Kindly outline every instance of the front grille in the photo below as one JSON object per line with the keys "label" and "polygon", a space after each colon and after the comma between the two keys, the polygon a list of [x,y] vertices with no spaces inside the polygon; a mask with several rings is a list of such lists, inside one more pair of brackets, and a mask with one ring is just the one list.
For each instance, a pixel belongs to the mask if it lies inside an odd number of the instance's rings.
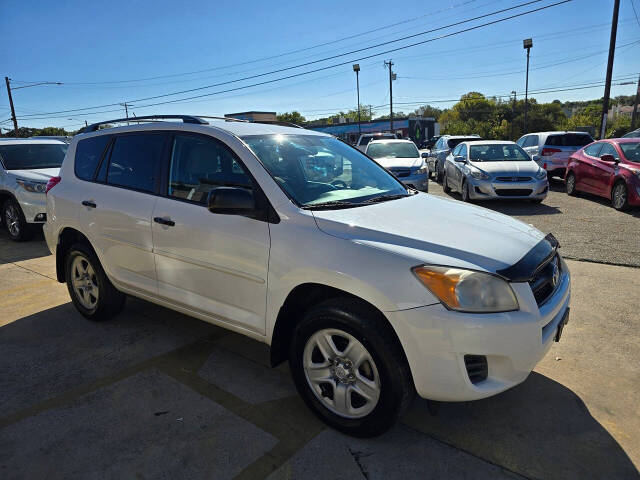
{"label": "front grille", "polygon": [[532,178],[530,177],[517,177],[499,176],[501,177],[496,177],[495,181],[506,182],[527,182],[532,180]]}
{"label": "front grille", "polygon": [[500,196],[528,196],[532,193],[532,189],[496,189],[496,194]]}
{"label": "front grille", "polygon": [[488,373],[488,367],[487,360],[486,356],[480,355],[465,355],[464,358],[465,365],[470,381],[474,384],[476,384],[487,379]]}
{"label": "front grille", "polygon": [[538,270],[533,278],[528,282],[531,288],[535,299],[538,306],[542,305],[554,292],[560,282],[561,270],[561,265],[557,253],[548,263]]}
{"label": "front grille", "polygon": [[397,169],[394,168],[390,169],[391,172],[392,173],[397,177],[405,177],[410,176],[411,172],[409,169]]}

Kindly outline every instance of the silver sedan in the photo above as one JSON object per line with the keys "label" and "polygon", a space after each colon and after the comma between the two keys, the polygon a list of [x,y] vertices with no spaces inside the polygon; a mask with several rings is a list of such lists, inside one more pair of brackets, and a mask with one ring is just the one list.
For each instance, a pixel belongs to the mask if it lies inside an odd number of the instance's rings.
{"label": "silver sedan", "polygon": [[538,166],[519,145],[509,141],[472,141],[461,143],[447,156],[444,167],[443,187],[445,192],[456,190],[461,193],[463,201],[491,199],[528,199],[540,203],[547,195],[549,186],[546,171]]}

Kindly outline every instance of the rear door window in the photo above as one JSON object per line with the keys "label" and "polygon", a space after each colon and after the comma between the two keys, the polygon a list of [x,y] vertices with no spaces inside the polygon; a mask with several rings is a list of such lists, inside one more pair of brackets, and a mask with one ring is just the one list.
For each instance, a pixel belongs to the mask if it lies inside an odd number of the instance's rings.
{"label": "rear door window", "polygon": [[81,140],[77,143],[75,155],[74,168],[75,175],[81,179],[89,181],[93,180],[94,174],[99,163],[108,144],[112,137],[111,135],[101,135]]}
{"label": "rear door window", "polygon": [[168,196],[205,205],[209,193],[212,189],[222,186],[231,186],[252,189],[251,179],[229,148],[221,142],[213,138],[197,135],[176,134],[173,141],[169,175]]}
{"label": "rear door window", "polygon": [[137,133],[117,136],[112,149],[106,177],[108,184],[146,192],[153,192],[157,181],[166,135],[162,133]]}
{"label": "rear door window", "polygon": [[538,145],[539,137],[536,135],[531,135],[527,137],[524,144],[524,147],[533,147]]}

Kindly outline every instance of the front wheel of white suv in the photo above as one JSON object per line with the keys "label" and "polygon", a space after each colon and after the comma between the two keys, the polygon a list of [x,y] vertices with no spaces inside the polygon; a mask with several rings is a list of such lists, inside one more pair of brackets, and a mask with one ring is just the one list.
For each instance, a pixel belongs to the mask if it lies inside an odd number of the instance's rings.
{"label": "front wheel of white suv", "polygon": [[11,239],[15,241],[25,241],[30,239],[33,235],[33,231],[26,220],[23,212],[18,202],[12,198],[7,199],[2,206],[2,219],[7,229],[8,234]]}
{"label": "front wheel of white suv", "polygon": [[409,368],[401,348],[391,328],[374,309],[356,299],[340,298],[326,301],[308,310],[296,328],[290,351],[290,366],[295,384],[301,396],[317,416],[334,428],[350,435],[364,437],[379,435],[391,427],[408,407],[415,393]]}
{"label": "front wheel of white suv", "polygon": [[69,293],[76,309],[85,317],[91,320],[106,320],[114,316],[122,310],[126,296],[114,287],[106,275],[94,251],[84,243],[78,243],[71,246],[68,251],[65,264],[65,276]]}

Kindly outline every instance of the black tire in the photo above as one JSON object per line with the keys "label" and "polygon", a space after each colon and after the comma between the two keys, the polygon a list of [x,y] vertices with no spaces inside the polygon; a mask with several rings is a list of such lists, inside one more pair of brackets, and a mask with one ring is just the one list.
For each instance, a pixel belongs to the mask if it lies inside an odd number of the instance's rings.
{"label": "black tire", "polygon": [[577,194],[576,183],[576,178],[574,173],[573,172],[569,172],[566,177],[565,183],[566,193],[570,196],[576,196]]}
{"label": "black tire", "polygon": [[448,194],[451,192],[451,189],[448,184],[448,178],[445,169],[443,176],[443,191]]}
{"label": "black tire", "polygon": [[436,162],[435,165],[435,172],[436,182],[441,183],[443,180],[443,175],[440,171],[439,166],[439,162]]}
{"label": "black tire", "polygon": [[[295,330],[289,356],[290,367],[297,390],[311,410],[322,420],[332,427],[349,435],[360,437],[372,437],[383,433],[391,427],[410,405],[415,395],[415,391],[409,367],[401,347],[391,328],[381,314],[362,302],[351,298],[334,298],[321,303],[307,311]],[[325,329],[336,329],[352,336],[365,348],[373,360],[375,369],[379,377],[379,397],[375,406],[368,414],[359,418],[348,418],[333,412],[320,400],[307,379],[304,366],[304,356],[307,343],[316,333]],[[335,395],[335,387],[328,386]],[[353,402],[353,393],[349,398],[348,402]]]}
{"label": "black tire", "polygon": [[[70,247],[67,253],[65,261],[65,276],[68,289],[70,295],[73,303],[76,308],[85,318],[95,321],[107,320],[118,314],[124,306],[126,296],[115,288],[106,275],[93,249],[83,243],[76,243]],[[81,260],[84,259],[93,272],[92,278],[87,278],[86,283],[91,282],[92,289],[96,289],[97,293],[95,305],[90,307],[83,304],[83,300],[74,287],[74,278],[76,278],[76,272],[72,271],[75,259]]]}
{"label": "black tire", "polygon": [[471,201],[468,188],[468,182],[464,179],[461,188],[461,198],[463,202],[467,202],[467,203],[471,202]]}
{"label": "black tire", "polygon": [[616,210],[620,211],[624,211],[628,209],[628,190],[625,182],[619,179],[614,185],[611,192],[611,199],[612,205]]}
{"label": "black tire", "polygon": [[34,232],[31,226],[27,222],[21,207],[15,199],[9,198],[4,203],[2,207],[2,219],[10,239],[17,242],[26,241],[32,238]]}

